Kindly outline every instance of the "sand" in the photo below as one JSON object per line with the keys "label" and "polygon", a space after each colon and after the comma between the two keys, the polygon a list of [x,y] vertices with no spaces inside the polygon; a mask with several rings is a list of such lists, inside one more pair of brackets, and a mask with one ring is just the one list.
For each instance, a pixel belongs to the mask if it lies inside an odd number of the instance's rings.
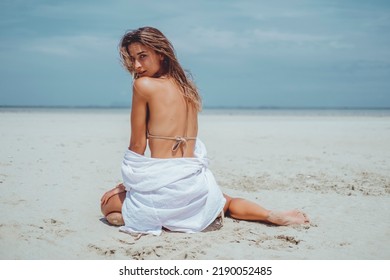
{"label": "sand", "polygon": [[130,235],[120,232],[117,227],[107,225],[100,211],[99,201],[102,194],[121,181],[120,164],[129,139],[129,110],[35,109],[4,109],[0,110],[0,210],[0,259],[5,260],[126,260],[130,259],[163,260],[209,259],[222,260],[390,260],[390,113],[361,112],[263,111],[259,113],[231,113],[223,111],[205,111],[199,116],[200,128],[199,136],[207,146],[212,170],[223,191],[229,195],[243,197],[257,202],[267,208],[277,210],[302,209],[311,217],[311,225],[280,227],[226,218],[220,230],[191,234],[165,232],[160,236],[144,236],[137,240]]}

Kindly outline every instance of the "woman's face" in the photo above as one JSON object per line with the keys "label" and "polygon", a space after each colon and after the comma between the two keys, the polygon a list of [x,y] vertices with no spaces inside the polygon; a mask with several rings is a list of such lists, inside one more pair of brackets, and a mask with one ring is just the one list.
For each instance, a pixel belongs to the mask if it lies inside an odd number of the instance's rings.
{"label": "woman's face", "polygon": [[132,62],[136,73],[138,77],[153,77],[160,71],[161,65],[163,58],[163,56],[157,53],[152,49],[140,43],[136,42],[129,45],[128,49],[130,56]]}

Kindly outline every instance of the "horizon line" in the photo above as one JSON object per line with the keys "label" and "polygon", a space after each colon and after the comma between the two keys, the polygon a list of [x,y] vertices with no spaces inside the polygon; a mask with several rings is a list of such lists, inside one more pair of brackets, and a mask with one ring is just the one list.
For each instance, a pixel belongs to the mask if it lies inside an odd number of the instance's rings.
{"label": "horizon line", "polygon": [[[383,107],[377,106],[205,106],[201,109],[210,110],[228,110],[226,109],[235,110],[390,110],[390,107],[382,106]],[[110,106],[108,105],[0,105],[0,108],[22,108],[51,109],[49,108],[56,109],[123,109],[130,108],[132,105],[126,106],[114,105]]]}

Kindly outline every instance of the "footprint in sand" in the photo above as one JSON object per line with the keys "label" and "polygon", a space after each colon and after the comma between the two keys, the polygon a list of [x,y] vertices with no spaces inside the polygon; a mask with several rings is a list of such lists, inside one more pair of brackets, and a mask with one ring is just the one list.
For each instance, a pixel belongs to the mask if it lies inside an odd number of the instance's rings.
{"label": "footprint in sand", "polygon": [[100,255],[107,256],[111,256],[115,254],[116,252],[116,250],[112,249],[104,249],[94,244],[88,244],[88,248],[93,251],[97,252]]}
{"label": "footprint in sand", "polygon": [[29,226],[36,228],[40,230],[39,233],[42,233],[40,237],[37,239],[48,239],[41,236],[46,236],[48,237],[53,234],[55,238],[59,238],[58,237],[62,238],[71,233],[75,231],[65,228],[64,227],[64,223],[58,220],[51,218],[45,218],[47,219],[43,219],[44,224],[42,225],[29,224]]}
{"label": "footprint in sand", "polygon": [[279,235],[275,237],[278,239],[283,240],[290,243],[294,245],[298,245],[301,241],[301,240],[294,238],[296,237],[283,235]]}

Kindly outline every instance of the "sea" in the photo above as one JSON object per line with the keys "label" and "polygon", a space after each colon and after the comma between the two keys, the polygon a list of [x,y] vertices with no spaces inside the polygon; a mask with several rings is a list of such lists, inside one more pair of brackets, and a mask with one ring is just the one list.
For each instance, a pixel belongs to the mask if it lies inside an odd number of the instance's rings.
{"label": "sea", "polygon": [[[298,107],[294,108],[286,107],[258,107],[254,108],[250,107],[246,108],[240,107],[205,107],[200,113],[200,115],[218,115],[261,116],[360,116],[383,117],[390,117],[390,108],[368,108],[330,107]],[[90,106],[86,107],[64,106],[0,106],[0,113],[15,112],[13,113],[23,112],[27,113],[27,112],[68,113],[78,114],[99,113],[121,114],[130,112],[130,107],[100,107]]]}

